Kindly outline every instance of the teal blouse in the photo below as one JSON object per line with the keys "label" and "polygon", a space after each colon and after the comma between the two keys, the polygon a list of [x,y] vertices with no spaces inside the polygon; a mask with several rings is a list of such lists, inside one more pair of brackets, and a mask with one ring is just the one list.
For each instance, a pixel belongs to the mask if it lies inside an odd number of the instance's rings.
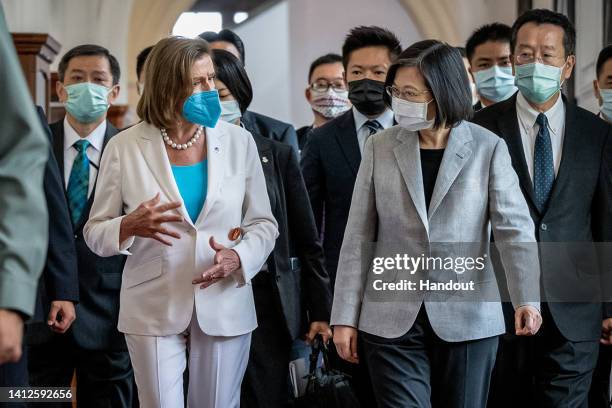
{"label": "teal blouse", "polygon": [[208,177],[207,159],[203,161],[192,165],[184,166],[179,166],[173,165],[171,166],[174,177],[180,193],[182,197],[191,220],[195,223],[204,205],[207,193],[207,181]]}

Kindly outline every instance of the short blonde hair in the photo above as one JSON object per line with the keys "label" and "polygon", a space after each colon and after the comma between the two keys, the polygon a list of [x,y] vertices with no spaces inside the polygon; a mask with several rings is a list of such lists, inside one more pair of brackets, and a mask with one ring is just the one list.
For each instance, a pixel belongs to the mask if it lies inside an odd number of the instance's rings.
{"label": "short blonde hair", "polygon": [[182,110],[182,104],[192,93],[193,88],[191,75],[192,67],[197,60],[205,55],[210,55],[210,49],[208,43],[200,38],[194,39],[173,36],[160,40],[153,48],[145,63],[144,72],[145,81],[144,90],[137,107],[137,114],[142,120],[159,128],[175,128]]}

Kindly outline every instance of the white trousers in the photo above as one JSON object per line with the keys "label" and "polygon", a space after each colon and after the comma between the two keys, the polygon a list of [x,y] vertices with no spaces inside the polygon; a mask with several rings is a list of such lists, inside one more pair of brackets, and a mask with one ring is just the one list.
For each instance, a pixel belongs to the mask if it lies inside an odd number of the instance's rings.
{"label": "white trousers", "polygon": [[184,408],[183,374],[187,363],[186,350],[189,350],[189,365],[188,408],[234,408],[240,406],[241,383],[248,363],[251,333],[232,337],[210,336],[202,332],[197,322],[197,318],[194,313],[189,329],[182,334],[159,337],[125,334],[126,340],[133,367],[141,408]]}

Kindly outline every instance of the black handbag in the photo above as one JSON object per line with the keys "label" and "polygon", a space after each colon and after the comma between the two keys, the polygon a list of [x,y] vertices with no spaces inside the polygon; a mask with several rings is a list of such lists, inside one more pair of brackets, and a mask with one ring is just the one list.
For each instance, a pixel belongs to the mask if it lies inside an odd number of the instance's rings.
{"label": "black handbag", "polygon": [[[359,408],[360,404],[350,385],[350,376],[342,372],[330,368],[328,358],[328,351],[327,346],[318,335],[312,345],[312,349],[310,357],[310,364],[307,385],[305,395],[295,400],[295,408]],[[323,357],[323,367],[317,367],[320,352]]]}

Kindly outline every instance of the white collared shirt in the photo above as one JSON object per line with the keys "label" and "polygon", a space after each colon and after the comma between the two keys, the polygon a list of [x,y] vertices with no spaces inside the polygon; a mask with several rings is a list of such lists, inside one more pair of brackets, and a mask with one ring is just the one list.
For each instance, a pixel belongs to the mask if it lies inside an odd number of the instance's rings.
{"label": "white collared shirt", "polygon": [[368,120],[374,121],[375,120],[379,122],[383,129],[388,129],[394,125],[394,114],[392,110],[386,109],[382,114],[375,118],[370,119],[361,113],[353,106],[352,110],[353,110],[355,124],[360,152],[363,153],[364,146],[367,139],[370,135],[370,132],[368,128],[365,124]]}
{"label": "white collared shirt", "polygon": [[[107,126],[106,121],[104,121],[96,128],[84,139],[88,140],[90,144],[87,150],[87,155],[91,164],[90,167],[90,177],[88,189],[88,198],[93,190],[97,176],[99,164]],[[73,146],[76,142],[82,139],[65,118],[63,123],[64,129],[64,179],[66,188],[67,188],[74,161],[79,151]]]}
{"label": "white collared shirt", "polygon": [[[534,158],[535,142],[539,129],[536,120],[540,112],[536,111],[528,102],[523,95],[519,92],[517,96],[516,104],[517,114],[523,149],[530,177],[533,182],[534,174]],[[561,160],[565,126],[565,105],[561,95],[559,95],[557,101],[548,111],[544,113],[547,118],[552,147],[555,177],[557,176]]]}

